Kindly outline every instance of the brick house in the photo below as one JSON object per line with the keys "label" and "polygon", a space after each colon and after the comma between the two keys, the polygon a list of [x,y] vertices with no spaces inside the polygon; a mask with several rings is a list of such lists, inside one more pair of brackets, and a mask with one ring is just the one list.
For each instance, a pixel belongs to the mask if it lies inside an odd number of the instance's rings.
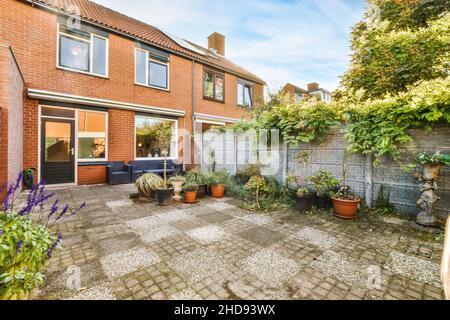
{"label": "brick house", "polygon": [[320,87],[318,83],[314,82],[307,84],[307,89],[301,88],[290,83],[288,83],[284,86],[282,90],[284,93],[289,95],[297,101],[301,100],[305,96],[311,96],[316,98],[320,101],[331,102],[332,97],[330,92],[325,89]]}
{"label": "brick house", "polygon": [[215,32],[208,39],[208,49],[87,0],[0,0],[0,106],[1,110],[0,143],[1,168],[0,181],[10,180],[23,168],[34,168],[38,178],[54,184],[92,184],[105,182],[107,161],[128,161],[136,159],[160,160],[162,139],[156,132],[162,126],[170,126],[173,134],[168,142],[170,157],[188,163],[194,156],[196,148],[186,146],[191,136],[200,137],[205,129],[212,125],[224,125],[246,117],[248,107],[256,107],[263,96],[265,81],[225,58],[225,37]]}

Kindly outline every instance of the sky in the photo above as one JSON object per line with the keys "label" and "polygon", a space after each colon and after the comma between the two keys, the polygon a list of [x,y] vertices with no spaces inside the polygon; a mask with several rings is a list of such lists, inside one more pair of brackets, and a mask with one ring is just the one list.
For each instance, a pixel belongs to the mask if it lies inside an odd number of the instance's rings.
{"label": "sky", "polygon": [[337,88],[341,76],[348,67],[350,50],[349,45],[349,36],[352,26],[362,18],[366,4],[364,0],[189,0],[94,0],[96,2],[183,38],[207,47],[207,36],[214,32],[218,32],[226,36],[225,56],[232,61],[264,79],[267,83],[269,90],[277,90],[288,82],[304,88],[308,82],[318,82],[320,86],[332,91]]}

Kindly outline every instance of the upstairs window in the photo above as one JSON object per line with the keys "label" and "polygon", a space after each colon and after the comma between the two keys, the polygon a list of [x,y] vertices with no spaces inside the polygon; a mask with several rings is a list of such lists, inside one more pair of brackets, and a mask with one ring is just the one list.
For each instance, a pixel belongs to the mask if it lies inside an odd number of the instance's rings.
{"label": "upstairs window", "polygon": [[83,27],[82,24],[80,29],[70,28],[63,24],[59,24],[58,31],[58,66],[62,68],[106,77],[108,73],[108,40],[104,33],[99,31],[102,35],[86,31],[94,28]]}
{"label": "upstairs window", "polygon": [[221,102],[224,102],[224,96],[225,88],[224,79],[224,74],[223,74],[208,70],[205,70],[203,80],[203,92],[204,98],[214,100]]}
{"label": "upstairs window", "polygon": [[[169,65],[168,54],[158,50],[149,47],[146,51],[144,48],[135,48],[135,82],[138,84],[144,85],[161,89],[169,89]],[[146,47],[142,45],[141,47]]]}
{"label": "upstairs window", "polygon": [[252,85],[243,81],[239,80],[238,82],[237,93],[237,99],[238,99],[237,103],[239,106],[252,107],[253,105],[253,98]]}

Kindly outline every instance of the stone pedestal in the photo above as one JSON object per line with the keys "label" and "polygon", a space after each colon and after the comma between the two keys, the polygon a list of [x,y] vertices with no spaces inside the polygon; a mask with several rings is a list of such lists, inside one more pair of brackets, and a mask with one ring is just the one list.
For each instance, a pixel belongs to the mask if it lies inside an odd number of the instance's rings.
{"label": "stone pedestal", "polygon": [[439,220],[435,217],[434,212],[435,203],[441,199],[436,195],[435,190],[438,189],[437,181],[439,180],[439,176],[441,165],[425,165],[423,175],[418,179],[422,184],[420,191],[421,191],[421,195],[417,203],[418,206],[423,209],[417,216],[416,223],[423,226],[432,227],[437,227],[440,225]]}

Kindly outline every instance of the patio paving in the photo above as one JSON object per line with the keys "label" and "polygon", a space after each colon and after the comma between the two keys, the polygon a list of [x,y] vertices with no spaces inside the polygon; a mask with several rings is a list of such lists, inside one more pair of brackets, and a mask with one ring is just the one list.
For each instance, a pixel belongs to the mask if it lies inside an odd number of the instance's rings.
{"label": "patio paving", "polygon": [[168,207],[159,207],[156,203],[129,200],[129,195],[137,191],[133,185],[115,186],[87,186],[56,190],[62,201],[75,205],[87,200],[87,207],[77,215],[56,225],[56,229],[63,233],[63,247],[50,262],[46,271],[46,284],[33,293],[33,299],[443,299],[439,270],[442,245],[413,230],[405,219],[372,215],[363,212],[355,221],[346,221],[335,218],[330,212],[322,211],[307,215],[288,209],[262,214],[256,214],[239,208],[240,201],[232,198],[214,199],[207,197],[195,204],[175,203]]}

